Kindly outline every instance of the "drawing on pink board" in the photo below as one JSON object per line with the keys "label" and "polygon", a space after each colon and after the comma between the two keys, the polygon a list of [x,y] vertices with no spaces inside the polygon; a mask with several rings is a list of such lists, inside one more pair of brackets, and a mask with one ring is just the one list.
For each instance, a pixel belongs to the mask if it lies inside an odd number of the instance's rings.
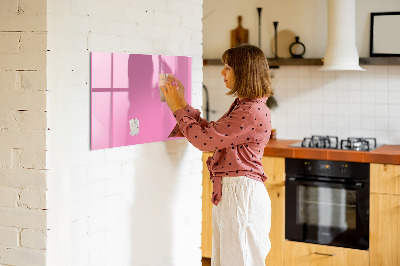
{"label": "drawing on pink board", "polygon": [[191,104],[191,58],[184,56],[174,56],[92,52],[91,53],[91,149],[93,150],[170,140],[168,136],[177,122],[176,121],[164,100],[158,84],[162,81],[163,74],[173,75],[181,81],[185,88],[185,97],[187,102]]}

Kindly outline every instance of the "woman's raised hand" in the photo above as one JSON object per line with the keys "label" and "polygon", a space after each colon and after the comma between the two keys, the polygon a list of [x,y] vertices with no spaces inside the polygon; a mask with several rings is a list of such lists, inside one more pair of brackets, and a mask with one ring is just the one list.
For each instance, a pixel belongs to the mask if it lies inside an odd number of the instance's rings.
{"label": "woman's raised hand", "polygon": [[173,77],[168,76],[164,86],[160,87],[163,92],[167,105],[168,105],[172,112],[175,112],[176,110],[185,108],[186,104],[186,102],[184,98],[184,88],[181,82],[177,79]]}
{"label": "woman's raised hand", "polygon": [[185,93],[185,89],[183,85],[180,80],[179,80],[173,76],[171,78],[172,82],[177,84],[179,89],[178,88],[178,93],[180,104],[183,107],[181,108],[185,108],[187,104],[184,93]]}

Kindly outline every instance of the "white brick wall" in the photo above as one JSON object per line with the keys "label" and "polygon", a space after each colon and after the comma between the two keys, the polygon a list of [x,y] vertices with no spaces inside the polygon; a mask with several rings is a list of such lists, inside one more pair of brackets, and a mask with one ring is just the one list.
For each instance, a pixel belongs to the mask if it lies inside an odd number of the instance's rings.
{"label": "white brick wall", "polygon": [[26,1],[5,0],[0,2],[0,130],[0,265],[45,265],[46,233],[47,220],[46,203],[46,132],[47,128],[46,107],[46,51],[47,47],[46,20],[46,1],[37,1],[33,3]]}
{"label": "white brick wall", "polygon": [[25,229],[21,231],[21,246],[28,248],[35,249],[40,249],[44,250],[46,247],[46,235],[45,231],[33,230],[32,230]]}
{"label": "white brick wall", "polygon": [[45,265],[45,252],[41,250],[36,250],[23,248],[23,249],[6,248],[0,247],[0,256],[2,259],[2,264],[7,266],[10,265]]}
{"label": "white brick wall", "polygon": [[[177,140],[90,151],[90,69],[89,52],[111,52],[157,54],[192,56],[192,102],[197,109],[202,105],[202,58],[202,0],[100,0],[48,1],[48,56],[47,77],[48,97],[47,101],[48,121],[47,147],[48,189],[47,197],[48,217],[47,264],[60,266],[81,265],[168,265],[201,265],[201,187],[202,175],[201,152],[195,149],[185,140]],[[30,202],[35,205],[41,202]]]}
{"label": "white brick wall", "polygon": [[90,99],[89,51],[98,51],[192,56],[193,68],[192,101],[195,107],[201,106],[202,60],[202,0],[114,1],[24,1],[4,0],[0,6],[0,80],[0,183],[0,264],[11,265],[200,265],[201,179],[201,154],[184,140],[155,143],[97,151],[89,151]]}
{"label": "white brick wall", "polygon": [[13,247],[17,248],[18,247],[19,237],[19,230],[16,228],[8,228],[0,227],[0,247]]}
{"label": "white brick wall", "polygon": [[4,207],[13,208],[17,207],[19,197],[18,192],[19,191],[17,188],[7,187],[0,187],[0,207]]}

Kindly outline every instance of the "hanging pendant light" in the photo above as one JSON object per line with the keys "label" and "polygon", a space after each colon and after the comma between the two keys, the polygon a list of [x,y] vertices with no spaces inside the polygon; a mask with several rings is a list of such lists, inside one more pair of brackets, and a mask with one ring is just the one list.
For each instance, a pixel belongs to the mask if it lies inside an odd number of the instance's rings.
{"label": "hanging pendant light", "polygon": [[356,16],[355,7],[356,7],[355,0],[328,0],[328,42],[324,57],[324,65],[319,69],[325,71],[353,70],[360,71],[366,71],[359,66],[359,57],[356,46],[356,27],[355,14]]}

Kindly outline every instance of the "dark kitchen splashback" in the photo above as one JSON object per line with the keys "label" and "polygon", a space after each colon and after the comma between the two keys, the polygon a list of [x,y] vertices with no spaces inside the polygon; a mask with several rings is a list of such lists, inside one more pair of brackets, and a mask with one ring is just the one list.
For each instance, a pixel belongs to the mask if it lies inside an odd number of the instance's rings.
{"label": "dark kitchen splashback", "polygon": [[364,151],[370,151],[378,147],[383,146],[377,144],[376,138],[348,137],[350,138],[339,140],[338,136],[326,136],[314,135],[310,137],[305,137],[302,142],[295,143],[288,146],[295,147],[310,148],[333,149],[347,150]]}

